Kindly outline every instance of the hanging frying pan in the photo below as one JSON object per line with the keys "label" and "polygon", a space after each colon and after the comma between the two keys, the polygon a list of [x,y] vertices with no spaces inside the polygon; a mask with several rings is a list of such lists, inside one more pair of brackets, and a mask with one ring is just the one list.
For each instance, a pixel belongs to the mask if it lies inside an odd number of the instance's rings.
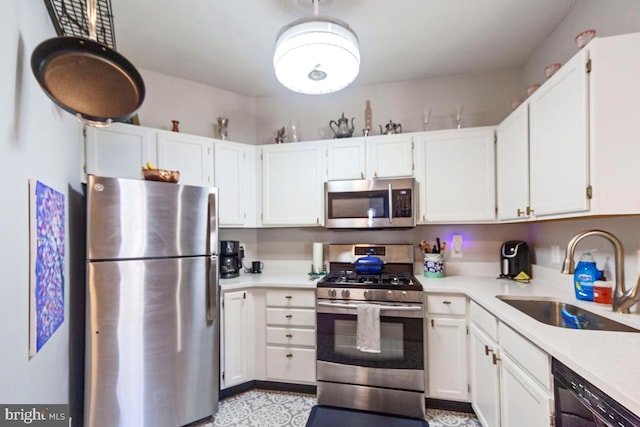
{"label": "hanging frying pan", "polygon": [[125,121],[133,116],[144,100],[145,90],[143,79],[134,66],[120,54],[97,41],[96,32],[96,0],[87,0],[87,11],[89,27],[89,39],[77,37],[57,37],[46,40],[35,48],[31,57],[31,66],[35,77],[44,91],[54,103],[87,124],[97,126],[107,126],[112,122]]}

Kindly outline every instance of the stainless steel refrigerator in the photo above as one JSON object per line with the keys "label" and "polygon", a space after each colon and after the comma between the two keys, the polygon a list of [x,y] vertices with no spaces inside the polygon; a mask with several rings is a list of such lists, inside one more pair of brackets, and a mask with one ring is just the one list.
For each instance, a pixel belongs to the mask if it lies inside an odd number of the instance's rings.
{"label": "stainless steel refrigerator", "polygon": [[110,426],[133,427],[158,426],[177,427],[217,412],[219,392],[219,311],[217,201],[215,189],[158,182],[89,176],[87,189],[87,292],[85,395],[85,426],[100,427]]}

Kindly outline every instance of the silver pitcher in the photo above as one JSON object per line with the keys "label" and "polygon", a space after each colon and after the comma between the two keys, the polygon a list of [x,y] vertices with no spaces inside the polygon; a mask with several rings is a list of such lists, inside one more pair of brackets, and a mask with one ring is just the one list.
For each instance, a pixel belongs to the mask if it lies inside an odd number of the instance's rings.
{"label": "silver pitcher", "polygon": [[354,118],[351,119],[351,127],[349,127],[349,120],[345,117],[343,112],[342,115],[337,121],[333,120],[330,121],[329,124],[330,127],[334,133],[334,138],[340,138],[351,137],[354,131]]}
{"label": "silver pitcher", "polygon": [[380,125],[379,124],[380,130],[380,134],[385,135],[389,135],[402,133],[402,125],[399,123],[393,123],[391,119],[388,124],[386,124],[384,128]]}

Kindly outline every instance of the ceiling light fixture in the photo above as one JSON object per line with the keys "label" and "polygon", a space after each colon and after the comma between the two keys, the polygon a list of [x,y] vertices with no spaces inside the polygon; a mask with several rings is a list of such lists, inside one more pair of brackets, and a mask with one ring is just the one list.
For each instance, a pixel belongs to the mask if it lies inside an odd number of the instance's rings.
{"label": "ceiling light fixture", "polygon": [[346,23],[329,17],[319,16],[318,9],[318,0],[312,0],[314,9],[314,16],[297,20],[282,28],[277,37],[273,62],[276,76],[282,85],[295,92],[306,94],[323,94],[335,92],[349,86],[359,74],[360,58],[357,36]]}

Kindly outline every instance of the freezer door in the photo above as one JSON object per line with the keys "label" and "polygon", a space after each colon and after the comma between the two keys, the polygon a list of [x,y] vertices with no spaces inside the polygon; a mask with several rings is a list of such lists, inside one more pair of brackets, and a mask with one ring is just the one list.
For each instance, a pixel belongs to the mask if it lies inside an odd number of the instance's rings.
{"label": "freezer door", "polygon": [[[219,391],[219,287],[208,279],[216,280],[215,256],[182,258],[120,261],[116,262],[89,262],[88,269],[85,393],[85,426],[98,427],[112,426],[125,427],[165,426],[172,427],[184,425],[217,412]],[[209,310],[210,296],[214,301],[216,310]]]}
{"label": "freezer door", "polygon": [[87,243],[88,259],[93,260],[207,255],[218,252],[216,189],[159,182],[90,176],[87,187]]}

